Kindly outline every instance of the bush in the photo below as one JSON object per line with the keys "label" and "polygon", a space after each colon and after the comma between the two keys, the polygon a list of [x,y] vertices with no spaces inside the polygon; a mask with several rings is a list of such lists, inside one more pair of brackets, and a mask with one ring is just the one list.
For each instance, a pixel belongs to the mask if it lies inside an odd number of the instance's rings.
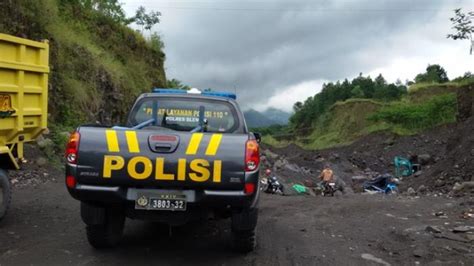
{"label": "bush", "polygon": [[369,120],[378,122],[379,121],[387,122],[404,128],[410,130],[417,130],[431,128],[437,125],[450,122],[454,122],[455,120],[457,109],[456,95],[451,93],[433,97],[433,98],[425,102],[419,104],[415,104],[407,102],[400,102],[384,107],[373,115],[369,116]]}

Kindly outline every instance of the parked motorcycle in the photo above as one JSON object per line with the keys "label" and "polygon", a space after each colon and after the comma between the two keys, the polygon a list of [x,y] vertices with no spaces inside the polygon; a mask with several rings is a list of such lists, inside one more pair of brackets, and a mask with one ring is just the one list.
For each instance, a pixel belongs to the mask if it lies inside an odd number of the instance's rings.
{"label": "parked motorcycle", "polygon": [[323,185],[321,194],[323,195],[321,196],[334,196],[334,193],[337,191],[336,184],[335,182],[325,182]]}
{"label": "parked motorcycle", "polygon": [[396,194],[399,192],[398,187],[399,180],[391,175],[389,174],[385,174],[377,177],[371,180],[369,180],[363,183],[363,187],[364,191],[375,192],[389,194]]}
{"label": "parked motorcycle", "polygon": [[284,187],[283,186],[278,180],[275,176],[268,178],[267,181],[266,187],[264,191],[264,192],[272,194],[283,194]]}

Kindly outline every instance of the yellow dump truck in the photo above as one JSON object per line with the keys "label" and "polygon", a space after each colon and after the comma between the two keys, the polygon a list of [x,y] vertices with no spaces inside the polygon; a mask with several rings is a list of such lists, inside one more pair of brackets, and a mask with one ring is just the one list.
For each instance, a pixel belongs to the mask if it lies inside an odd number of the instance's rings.
{"label": "yellow dump truck", "polygon": [[6,214],[11,197],[10,182],[7,175],[7,169],[19,169],[23,156],[23,143],[35,140],[47,127],[47,120],[49,57],[49,46],[47,41],[37,42],[0,33],[0,220]]}

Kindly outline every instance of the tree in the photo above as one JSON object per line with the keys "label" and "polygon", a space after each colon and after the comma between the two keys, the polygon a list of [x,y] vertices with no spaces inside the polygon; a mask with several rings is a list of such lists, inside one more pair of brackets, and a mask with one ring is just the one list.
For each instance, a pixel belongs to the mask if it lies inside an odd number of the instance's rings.
{"label": "tree", "polygon": [[132,21],[126,18],[125,12],[122,7],[122,4],[117,0],[61,0],[65,3],[75,4],[78,2],[84,9],[88,10],[92,10],[98,12],[98,13],[110,18],[117,22],[124,24],[128,24]]}
{"label": "tree", "polygon": [[160,35],[159,35],[156,33],[152,33],[150,36],[149,41],[150,45],[153,50],[158,52],[163,50],[164,46],[164,44],[162,40],[161,39]]}
{"label": "tree", "polygon": [[191,88],[187,85],[182,84],[182,82],[176,79],[172,79],[167,81],[167,87],[170,88],[174,88],[179,89],[188,90]]}
{"label": "tree", "polygon": [[361,86],[357,85],[352,89],[351,93],[353,98],[364,98],[364,95],[365,97],[363,90],[359,87]]}
{"label": "tree", "polygon": [[373,97],[379,99],[387,99],[391,98],[389,94],[390,94],[388,89],[387,83],[385,79],[382,75],[383,74],[379,74],[375,79],[374,81],[375,85],[374,86],[375,88]]}
{"label": "tree", "polygon": [[474,74],[469,71],[467,72],[465,72],[463,76],[458,77],[454,79],[453,78],[453,82],[457,82],[460,83],[458,82],[470,81],[470,80],[474,81]]}
{"label": "tree", "polygon": [[300,111],[303,106],[303,103],[299,101],[297,101],[293,106],[293,110],[295,113],[299,111]]}
{"label": "tree", "polygon": [[141,33],[145,30],[151,30],[152,27],[160,22],[160,19],[161,13],[157,11],[152,11],[149,13],[147,13],[145,7],[141,6],[137,9],[136,14],[133,18],[134,22],[138,25],[141,26]]}
{"label": "tree", "polygon": [[469,12],[466,14],[462,12],[461,8],[459,8],[454,10],[455,16],[449,19],[453,24],[452,28],[456,32],[453,34],[448,34],[447,36],[448,40],[450,38],[454,40],[466,40],[466,39],[471,41],[470,54],[472,55],[474,43],[473,37],[474,29],[473,21],[474,17],[474,12]]}
{"label": "tree", "polygon": [[418,74],[415,78],[415,82],[418,83],[441,83],[448,82],[449,80],[446,71],[440,65],[436,64],[432,65],[428,65],[428,66],[425,73]]}

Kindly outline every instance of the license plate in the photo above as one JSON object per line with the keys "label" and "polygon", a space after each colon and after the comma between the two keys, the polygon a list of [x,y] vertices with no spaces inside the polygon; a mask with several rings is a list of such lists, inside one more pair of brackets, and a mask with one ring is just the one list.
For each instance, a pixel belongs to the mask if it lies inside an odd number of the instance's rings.
{"label": "license plate", "polygon": [[335,186],[335,183],[329,183],[330,186]]}
{"label": "license plate", "polygon": [[145,195],[139,196],[135,203],[135,209],[150,210],[158,210],[181,211],[185,211],[187,203],[185,195],[169,194],[162,194],[158,195],[151,195],[153,196]]}

